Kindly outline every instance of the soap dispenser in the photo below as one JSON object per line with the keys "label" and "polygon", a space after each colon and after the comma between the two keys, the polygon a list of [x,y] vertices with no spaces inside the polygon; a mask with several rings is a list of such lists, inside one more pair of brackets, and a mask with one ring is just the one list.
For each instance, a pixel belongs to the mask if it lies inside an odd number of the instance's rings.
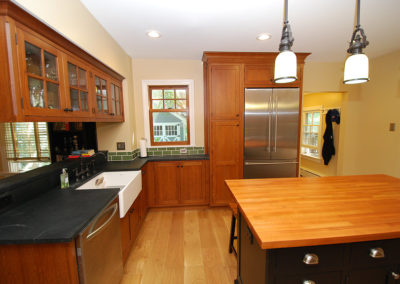
{"label": "soap dispenser", "polygon": [[62,189],[70,187],[69,186],[69,179],[68,175],[67,170],[68,169],[64,168],[62,170],[62,174],[61,172],[60,177],[61,187]]}

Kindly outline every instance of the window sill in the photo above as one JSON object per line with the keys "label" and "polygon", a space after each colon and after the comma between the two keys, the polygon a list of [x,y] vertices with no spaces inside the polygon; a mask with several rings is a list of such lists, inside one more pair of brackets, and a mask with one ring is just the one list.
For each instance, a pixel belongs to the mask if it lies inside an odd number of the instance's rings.
{"label": "window sill", "polygon": [[322,158],[315,158],[315,157],[303,154],[301,154],[301,158],[305,158],[304,159],[312,161],[318,163],[322,164]]}

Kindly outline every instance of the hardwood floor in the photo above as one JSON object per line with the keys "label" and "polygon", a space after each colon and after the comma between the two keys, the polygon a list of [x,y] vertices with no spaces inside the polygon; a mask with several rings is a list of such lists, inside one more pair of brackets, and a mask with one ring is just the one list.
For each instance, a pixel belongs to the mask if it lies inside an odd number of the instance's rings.
{"label": "hardwood floor", "polygon": [[236,269],[237,264],[235,255],[228,253],[228,247],[231,217],[231,210],[227,208],[206,208],[202,209],[154,209],[149,211],[138,237],[134,244],[125,266],[123,278],[121,284],[132,284],[141,283],[146,284],[171,283],[176,284],[183,283],[187,284],[200,283],[233,284],[237,274]]}

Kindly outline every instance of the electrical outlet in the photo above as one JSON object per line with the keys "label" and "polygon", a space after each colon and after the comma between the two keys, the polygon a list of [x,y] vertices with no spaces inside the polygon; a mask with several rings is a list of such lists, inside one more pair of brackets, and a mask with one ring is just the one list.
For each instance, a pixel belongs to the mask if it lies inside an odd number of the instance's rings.
{"label": "electrical outlet", "polygon": [[117,150],[125,150],[125,142],[117,142]]}
{"label": "electrical outlet", "polygon": [[187,148],[181,148],[180,150],[180,154],[187,154]]}

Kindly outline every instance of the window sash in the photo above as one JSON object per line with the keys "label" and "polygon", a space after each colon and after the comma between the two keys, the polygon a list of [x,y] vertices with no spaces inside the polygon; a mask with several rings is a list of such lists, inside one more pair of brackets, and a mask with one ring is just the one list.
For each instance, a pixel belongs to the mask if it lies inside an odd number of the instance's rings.
{"label": "window sash", "polygon": [[[316,150],[318,150],[318,159],[322,158],[321,157],[321,147],[322,129],[322,125],[323,119],[322,110],[323,109],[320,108],[316,109],[307,109],[307,110],[303,112],[303,120],[301,132],[302,131],[301,147]],[[305,143],[304,142],[304,138],[306,134],[310,135],[315,134],[317,134],[317,146]],[[319,124],[314,124],[314,113],[319,113],[320,115]],[[307,124],[306,117],[307,119],[307,114],[311,114],[312,119],[311,124]],[[313,133],[312,128],[316,126],[318,127],[318,132],[314,132]],[[300,153],[305,156],[315,158],[314,156],[306,155],[308,154]],[[309,127],[309,131],[305,131],[305,127]]]}

